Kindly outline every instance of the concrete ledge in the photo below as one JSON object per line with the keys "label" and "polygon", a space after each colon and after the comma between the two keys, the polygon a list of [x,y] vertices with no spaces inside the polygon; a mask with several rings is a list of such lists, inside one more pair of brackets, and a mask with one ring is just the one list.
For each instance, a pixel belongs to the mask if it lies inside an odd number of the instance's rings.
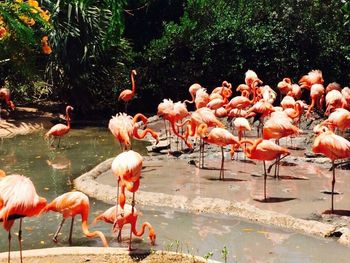
{"label": "concrete ledge", "polygon": [[[208,198],[198,197],[191,199],[181,195],[173,195],[161,193],[147,192],[138,190],[136,204],[148,206],[161,206],[170,207],[196,213],[211,213],[228,215],[246,219],[263,224],[274,225],[274,226],[288,229],[310,235],[324,237],[336,236],[342,236],[337,240],[342,244],[350,246],[350,230],[347,228],[338,229],[334,225],[312,220],[307,220],[293,217],[288,215],[266,210],[262,210],[250,205],[217,198]],[[116,197],[116,188],[109,185],[99,184],[94,180],[101,174],[109,170],[113,159],[111,158],[98,165],[90,171],[86,173],[74,180],[76,188],[90,196],[110,204],[114,204]],[[145,163],[149,157],[145,157]],[[131,195],[126,198],[131,198]]]}

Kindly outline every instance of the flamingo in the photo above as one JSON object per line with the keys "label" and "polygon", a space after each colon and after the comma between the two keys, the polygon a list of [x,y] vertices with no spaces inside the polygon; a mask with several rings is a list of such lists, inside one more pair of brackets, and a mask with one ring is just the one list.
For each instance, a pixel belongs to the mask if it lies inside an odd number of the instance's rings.
{"label": "flamingo", "polygon": [[299,81],[299,85],[301,85],[301,88],[305,88],[309,90],[311,89],[312,85],[317,84],[322,84],[323,86],[324,81],[322,73],[320,70],[312,70],[306,75],[302,76],[300,80]]}
{"label": "flamingo", "polygon": [[196,93],[198,90],[202,88],[202,86],[200,84],[196,83],[192,84],[189,88],[189,92],[191,96],[192,100],[191,101],[187,100],[183,101],[186,103],[193,103],[195,100]]}
{"label": "flamingo", "polygon": [[134,76],[138,74],[137,73],[136,70],[132,70],[130,75],[132,87],[131,91],[130,89],[126,89],[124,90],[119,94],[118,101],[123,100],[123,101],[125,104],[125,111],[127,114],[127,107],[128,103],[133,97],[135,93],[135,83]]}
{"label": "flamingo", "polygon": [[[71,106],[67,106],[66,109],[66,114],[65,118],[67,123],[67,125],[61,124],[57,124],[52,127],[51,128],[45,135],[45,138],[49,138],[49,136],[58,137],[59,140],[58,141],[57,148],[59,148],[59,146],[61,138],[69,132],[71,127],[70,120],[70,113],[74,108]],[[53,141],[51,145],[52,146],[54,141]]]}
{"label": "flamingo", "polygon": [[326,88],[326,93],[327,93],[333,90],[338,90],[340,93],[342,89],[339,83],[335,82],[331,82],[333,83],[329,83]]}
{"label": "flamingo", "polygon": [[195,99],[195,103],[196,109],[199,109],[206,106],[209,102],[210,100],[210,96],[207,92],[205,88],[200,88],[196,93]]}
{"label": "flamingo", "polygon": [[[11,99],[10,101],[10,90],[7,88],[0,88],[0,100],[4,100],[10,110],[14,110],[15,109],[15,105]],[[1,104],[0,106],[0,121],[1,119]]]}
{"label": "flamingo", "polygon": [[105,247],[108,247],[108,243],[103,233],[99,231],[90,232],[88,226],[88,219],[90,206],[88,196],[81,192],[75,191],[73,192],[68,192],[61,195],[56,198],[50,203],[46,205],[42,212],[45,213],[51,211],[57,212],[62,214],[63,218],[56,232],[53,237],[53,241],[56,242],[59,240],[57,238],[64,223],[67,218],[72,217],[70,230],[69,237],[69,244],[72,245],[72,236],[74,220],[75,216],[80,215],[82,219],[82,229],[85,236],[89,238],[92,238],[96,236],[99,236]]}
{"label": "flamingo", "polygon": [[283,80],[278,83],[277,86],[277,87],[282,95],[285,95],[292,90],[292,83],[291,79],[286,77],[287,78],[283,78]]}
{"label": "flamingo", "polygon": [[350,109],[350,88],[348,87],[344,87],[341,92],[343,96],[343,108],[345,108]]}
{"label": "flamingo", "polygon": [[[134,202],[135,192],[138,190],[140,181],[142,165],[143,163],[143,159],[141,155],[135,151],[129,150],[130,151],[123,152],[116,156],[112,163],[111,167],[112,173],[117,179],[117,200],[116,205],[124,209],[125,201],[125,187],[129,191],[133,193],[132,204],[132,213],[134,208],[135,200]],[[116,229],[117,223],[115,220],[113,227],[114,231]],[[116,219],[117,217],[118,209],[116,209]],[[119,195],[119,184],[121,188]],[[120,235],[118,235],[118,240],[120,240]],[[131,240],[130,242],[129,248],[131,248]]]}
{"label": "flamingo", "polygon": [[296,99],[300,99],[302,91],[300,86],[297,84],[292,84],[291,89],[287,94],[289,96],[291,96]]}
{"label": "flamingo", "polygon": [[147,128],[140,133],[138,128],[140,127],[139,122],[138,124],[138,119],[142,119],[141,120],[145,126],[148,121],[147,117],[140,113],[138,113],[133,117],[124,113],[118,113],[110,119],[108,127],[112,134],[115,138],[120,144],[122,152],[131,148],[131,142],[130,138],[133,137],[139,139],[143,139],[147,134],[151,134],[151,135],[156,141],[157,144],[159,140],[158,134],[151,129]]}
{"label": "flamingo", "polygon": [[335,170],[336,166],[335,164],[335,160],[342,159],[350,157],[350,142],[344,138],[340,136],[335,134],[331,131],[327,131],[326,129],[320,131],[320,134],[316,138],[313,144],[312,149],[313,153],[320,153],[326,156],[331,160],[333,173],[332,171],[333,178],[332,181],[331,204],[331,212],[334,213],[334,188],[336,179],[335,178]]}
{"label": "flamingo", "polygon": [[199,125],[197,133],[202,139],[203,137],[203,141],[208,143],[217,145],[221,147],[221,153],[222,155],[220,173],[219,180],[224,180],[224,147],[228,145],[232,145],[231,148],[230,155],[231,153],[231,159],[234,154],[235,149],[239,147],[239,142],[237,138],[224,128],[215,127],[208,132],[207,129],[208,129],[208,125],[204,123],[203,123]]}
{"label": "flamingo", "polygon": [[238,140],[240,141],[242,139],[243,135],[247,130],[250,131],[251,129],[250,125],[247,119],[242,117],[238,117],[233,121],[234,125],[238,132]]}
{"label": "flamingo", "polygon": [[254,93],[255,90],[255,87],[254,82],[261,84],[262,84],[262,82],[258,77],[256,73],[252,70],[248,70],[245,74],[245,84],[249,86],[251,91],[252,89]]}
{"label": "flamingo", "polygon": [[338,90],[336,89],[332,89],[334,90],[330,90],[326,95],[325,99],[326,103],[326,107],[325,116],[329,116],[329,114],[333,111],[338,108],[342,108],[343,104],[343,97],[342,93]]}
{"label": "flamingo", "polygon": [[343,131],[349,128],[350,128],[350,112],[347,110],[342,108],[338,108],[330,114],[327,120],[326,120],[321,124],[329,126],[332,131],[334,131],[334,128],[338,128],[341,131]]}
{"label": "flamingo", "polygon": [[[126,204],[124,208],[124,213],[122,214],[121,212],[117,212],[116,206],[113,206],[108,209],[104,212],[96,217],[93,222],[93,223],[97,223],[99,221],[103,221],[107,223],[114,224],[114,222],[117,222],[117,225],[119,229],[119,231],[121,231],[124,225],[127,224],[131,224],[131,230],[134,235],[139,237],[143,235],[146,227],[148,227],[149,231],[149,238],[152,246],[153,245],[154,245],[156,240],[156,236],[155,231],[151,224],[147,222],[142,223],[141,230],[139,231],[136,230],[136,224],[137,218],[139,214],[136,209],[137,208],[134,208],[134,212],[132,214],[132,208],[130,205]],[[122,207],[118,206],[118,211],[120,211]]]}
{"label": "flamingo", "polygon": [[[265,140],[261,138],[259,138],[254,141],[250,140],[243,140],[239,142],[240,144],[241,145],[247,143],[252,145],[243,149],[243,150],[245,154],[248,158],[257,160],[261,160],[263,161],[264,173],[264,200],[267,200],[266,193],[266,181],[267,175],[266,168],[266,164],[265,162],[269,160],[273,160],[279,157],[283,154],[284,156],[278,159],[280,160],[285,157],[289,155],[290,155],[290,153],[287,149],[280,146],[269,140]],[[276,162],[269,166],[268,173],[271,168]]]}
{"label": "flamingo", "polygon": [[[185,121],[184,123],[179,125],[184,125],[185,123],[189,123],[186,128],[185,136],[184,136],[186,144],[191,148],[193,148],[191,144],[187,142],[188,137],[191,136],[198,134],[197,130],[200,124],[204,123],[208,125],[208,127],[224,127],[224,124],[218,120],[214,113],[209,108],[205,107],[198,109],[194,112],[191,115],[190,119]],[[204,146],[205,145],[200,142],[200,150],[199,167],[202,168],[204,167]]]}
{"label": "flamingo", "polygon": [[20,219],[18,237],[20,253],[20,262],[22,262],[22,219],[25,217],[30,217],[39,215],[41,210],[46,206],[46,199],[38,195],[32,182],[29,178],[17,174],[5,176],[3,172],[0,181],[0,222],[3,222],[3,226],[6,231],[8,231],[8,240],[9,244],[8,249],[8,262],[10,262],[11,240],[11,230],[15,219]]}
{"label": "flamingo", "polygon": [[307,118],[309,118],[313,109],[316,104],[319,110],[322,110],[322,108],[324,100],[324,88],[322,84],[313,84],[311,87],[310,91],[311,101],[312,99],[310,106],[309,106],[306,114]]}
{"label": "flamingo", "polygon": [[294,97],[288,95],[284,97],[280,103],[280,105],[281,105],[283,109],[290,108],[294,108],[295,102],[296,104]]}
{"label": "flamingo", "polygon": [[263,126],[264,120],[264,118],[268,116],[273,112],[275,111],[275,110],[271,103],[267,102],[263,100],[261,100],[257,102],[247,111],[246,119],[252,116],[254,116],[254,121],[257,119],[259,119],[259,124],[257,129],[258,135],[259,137],[260,126]]}

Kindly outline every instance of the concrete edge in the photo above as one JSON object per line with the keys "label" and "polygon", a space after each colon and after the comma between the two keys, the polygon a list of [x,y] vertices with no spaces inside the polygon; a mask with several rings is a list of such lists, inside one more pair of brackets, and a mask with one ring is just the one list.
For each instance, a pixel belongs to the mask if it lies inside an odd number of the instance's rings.
{"label": "concrete edge", "polygon": [[[162,193],[158,193],[147,192],[139,190],[137,194],[136,204],[147,206],[155,206],[168,207],[185,210],[189,212],[198,213],[211,213],[228,215],[246,219],[255,222],[262,224],[271,225],[278,227],[300,232],[304,234],[323,237],[340,236],[337,241],[343,245],[350,246],[350,229],[346,228],[339,229],[334,225],[312,220],[307,220],[293,217],[288,215],[266,210],[263,210],[250,205],[232,201],[215,198],[208,198],[198,197],[191,199],[181,195],[171,195]],[[88,172],[75,179],[74,184],[77,190],[81,191],[94,198],[110,204],[115,204],[115,199],[116,191],[114,187],[97,183],[95,179],[104,172],[108,171],[114,158],[111,158],[98,165]],[[144,157],[146,162],[148,157]]]}

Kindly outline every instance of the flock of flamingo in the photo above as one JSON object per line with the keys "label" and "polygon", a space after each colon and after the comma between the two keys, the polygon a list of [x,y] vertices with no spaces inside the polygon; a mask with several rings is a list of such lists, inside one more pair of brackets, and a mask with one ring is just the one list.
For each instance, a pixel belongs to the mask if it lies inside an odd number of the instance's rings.
{"label": "flock of flamingo", "polygon": [[[245,83],[238,86],[235,92],[241,94],[231,98],[234,92],[231,83],[223,81],[221,86],[214,88],[210,94],[198,83],[191,85],[189,89],[191,100],[174,102],[170,99],[164,99],[158,106],[157,115],[164,120],[166,139],[170,141],[171,133],[184,142],[189,149],[193,149],[199,138],[199,168],[204,168],[204,142],[221,147],[221,162],[219,179],[224,180],[224,148],[230,145],[231,159],[240,147],[247,158],[263,161],[264,177],[264,200],[267,200],[266,181],[267,175],[275,166],[274,177],[279,178],[279,161],[292,153],[288,149],[279,145],[279,139],[290,136],[298,136],[302,131],[299,127],[302,115],[309,119],[316,108],[328,118],[313,128],[316,137],[312,147],[313,152],[323,154],[331,160],[333,177],[332,184],[331,213],[334,211],[335,168],[340,164],[334,161],[350,157],[350,142],[341,135],[345,130],[350,128],[350,89],[334,82],[325,86],[321,70],[313,70],[293,84],[290,78],[285,78],[276,86],[281,95],[280,106],[273,106],[276,102],[277,92],[269,86],[263,84],[254,71],[248,70],[245,74]],[[121,241],[121,230],[125,224],[131,224],[129,248],[130,250],[132,234],[140,237],[148,227],[151,244],[155,244],[156,236],[154,229],[149,222],[143,223],[140,231],[136,230],[138,214],[135,204],[135,194],[139,188],[143,161],[141,154],[132,150],[132,138],[142,139],[149,133],[158,144],[159,140],[158,133],[147,127],[148,118],[139,112],[133,117],[127,114],[127,105],[134,95],[136,70],[131,70],[132,89],[123,90],[118,98],[125,103],[125,112],[119,112],[109,120],[108,128],[120,144],[122,152],[116,156],[111,165],[112,172],[117,180],[116,205],[95,218],[94,222],[104,221],[113,225],[113,231],[118,232],[118,241]],[[16,218],[20,220],[18,237],[21,251],[21,227],[23,218],[42,214],[51,211],[60,213],[64,216],[53,239],[57,243],[57,237],[66,218],[72,218],[69,240],[71,245],[73,224],[76,215],[81,215],[83,233],[88,237],[99,236],[105,246],[109,245],[103,233],[99,231],[90,232],[88,228],[89,198],[81,192],[68,192],[58,197],[48,204],[44,198],[38,196],[34,186],[29,178],[19,175],[6,175],[0,169],[0,221],[8,232],[9,250],[8,262],[10,259],[11,228]],[[56,124],[45,135],[46,139],[58,137],[57,148],[61,137],[68,133],[71,127],[70,114],[74,107],[66,106],[66,124]],[[10,90],[2,88],[0,92],[0,99],[4,100],[10,110],[15,106],[10,99]],[[251,124],[258,120],[256,139],[245,139],[245,132],[252,130]],[[310,96],[310,106],[300,99],[304,89]],[[132,203],[126,204],[125,189],[132,194]],[[187,108],[187,104],[194,104],[195,109],[191,112]],[[230,129],[232,123],[237,133],[237,138]],[[265,161],[273,161],[267,169]],[[228,121],[230,127],[225,127],[224,118]],[[168,128],[166,122],[170,123]]]}

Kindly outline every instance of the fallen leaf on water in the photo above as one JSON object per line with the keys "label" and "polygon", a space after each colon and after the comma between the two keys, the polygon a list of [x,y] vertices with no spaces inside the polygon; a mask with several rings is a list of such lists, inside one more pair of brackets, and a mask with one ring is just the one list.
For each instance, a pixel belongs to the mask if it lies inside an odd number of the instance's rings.
{"label": "fallen leaf on water", "polygon": [[40,241],[40,244],[45,244],[45,241],[41,240],[43,241]]}
{"label": "fallen leaf on water", "polygon": [[263,231],[259,230],[258,232],[257,230],[257,233],[262,234],[267,234],[268,232],[267,231]]}
{"label": "fallen leaf on water", "polygon": [[37,159],[41,158],[40,154],[39,156],[34,157]]}
{"label": "fallen leaf on water", "polygon": [[33,231],[33,228],[31,227],[26,227],[24,228],[28,231]]}
{"label": "fallen leaf on water", "polygon": [[255,230],[251,228],[245,228],[243,229],[242,230],[242,231],[247,232],[252,232]]}
{"label": "fallen leaf on water", "polygon": [[46,187],[43,189],[47,191],[51,188]]}

